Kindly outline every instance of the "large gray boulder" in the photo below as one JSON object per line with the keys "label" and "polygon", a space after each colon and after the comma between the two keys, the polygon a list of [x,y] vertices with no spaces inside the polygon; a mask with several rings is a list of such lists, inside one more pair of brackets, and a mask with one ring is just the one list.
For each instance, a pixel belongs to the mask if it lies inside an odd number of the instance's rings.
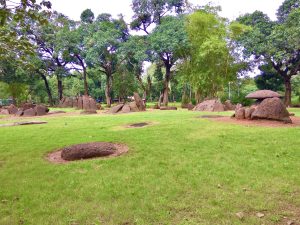
{"label": "large gray boulder", "polygon": [[110,113],[114,114],[117,113],[121,110],[124,105],[125,104],[119,104],[115,106],[110,109],[109,112]]}
{"label": "large gray boulder", "polygon": [[36,116],[36,112],[35,109],[32,108],[24,110],[23,116],[24,116],[27,117],[25,116],[29,117]]}
{"label": "large gray boulder", "polygon": [[292,123],[292,121],[289,116],[289,113],[286,108],[284,104],[279,98],[275,97],[276,98],[267,98],[265,99],[260,103],[252,114],[250,119],[269,119],[274,120],[283,121],[287,123]]}
{"label": "large gray boulder", "polygon": [[7,109],[9,112],[9,114],[16,114],[18,111],[18,109],[15,105],[11,104],[11,105],[7,107]]}
{"label": "large gray boulder", "polygon": [[47,114],[49,112],[49,108],[45,107],[47,106],[40,105],[36,105],[38,106],[35,106],[34,110],[36,111],[36,115],[38,116],[42,116]]}
{"label": "large gray boulder", "polygon": [[230,100],[226,100],[224,103],[224,108],[226,111],[230,111],[235,110],[236,106],[233,104],[232,104]]}
{"label": "large gray boulder", "polygon": [[241,107],[243,108],[240,107],[236,109],[235,112],[235,118],[238,119],[245,119],[245,108]]}
{"label": "large gray boulder", "polygon": [[122,108],[121,112],[124,113],[130,113],[131,109],[129,105],[127,104],[125,104]]}
{"label": "large gray boulder", "polygon": [[139,109],[136,104],[136,102],[130,102],[129,105],[131,112],[138,112],[139,110]]}
{"label": "large gray boulder", "polygon": [[134,92],[134,98],[136,105],[140,112],[141,111],[145,111],[146,109],[146,107],[143,101],[139,95],[138,93]]}
{"label": "large gray boulder", "polygon": [[276,97],[278,98],[282,97],[281,95],[276,92],[269,90],[259,90],[254,92],[253,92],[247,95],[246,98],[249,99],[259,99],[263,100],[261,99],[272,98]]}
{"label": "large gray boulder", "polygon": [[195,106],[194,111],[201,111],[218,112],[225,111],[224,105],[218,100],[214,100],[216,99],[212,100],[207,100],[202,102]]}

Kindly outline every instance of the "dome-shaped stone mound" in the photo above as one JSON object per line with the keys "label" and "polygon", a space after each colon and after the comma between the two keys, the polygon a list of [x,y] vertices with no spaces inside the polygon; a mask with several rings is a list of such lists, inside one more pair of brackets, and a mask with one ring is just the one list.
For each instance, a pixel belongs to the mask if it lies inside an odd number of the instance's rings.
{"label": "dome-shaped stone mound", "polygon": [[276,97],[278,98],[282,97],[281,95],[276,92],[269,90],[259,90],[254,92],[253,92],[247,95],[246,98],[249,99],[261,99],[272,98]]}
{"label": "dome-shaped stone mound", "polygon": [[92,158],[99,157],[103,157],[107,156],[112,155],[117,152],[117,148],[114,143],[96,142],[94,143],[88,143],[69,146],[62,149],[61,154],[61,158],[68,161],[78,160]]}

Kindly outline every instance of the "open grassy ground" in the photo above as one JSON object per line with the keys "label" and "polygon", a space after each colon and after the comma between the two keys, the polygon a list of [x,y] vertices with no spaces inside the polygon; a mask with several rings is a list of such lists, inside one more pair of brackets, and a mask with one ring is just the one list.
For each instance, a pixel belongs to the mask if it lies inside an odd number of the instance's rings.
{"label": "open grassy ground", "polygon": [[[155,111],[118,115],[102,115],[46,117],[34,119],[48,121],[45,125],[10,127],[0,128],[0,224],[125,224],[280,224],[287,224],[288,220],[300,221],[300,127],[284,128],[249,127],[215,122],[207,119],[200,119],[195,116],[208,113],[191,112],[184,110],[177,111]],[[60,165],[51,164],[44,159],[47,153],[68,145],[95,141],[103,141],[125,143],[130,147],[129,153],[120,157],[106,160],[89,160]],[[135,129],[127,129],[122,126],[136,122],[156,122],[153,126]],[[235,214],[242,211],[245,217],[241,221]],[[300,117],[300,109],[290,110]],[[260,211],[265,217],[259,218],[255,215]]]}

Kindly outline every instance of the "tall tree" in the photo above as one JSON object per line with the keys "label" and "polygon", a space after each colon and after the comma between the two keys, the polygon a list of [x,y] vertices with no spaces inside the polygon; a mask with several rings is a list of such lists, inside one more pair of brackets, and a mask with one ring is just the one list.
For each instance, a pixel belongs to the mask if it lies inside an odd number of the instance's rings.
{"label": "tall tree", "polygon": [[75,24],[62,14],[57,12],[53,12],[49,18],[49,23],[43,26],[39,26],[39,24],[35,24],[35,27],[31,30],[28,31],[28,33],[35,44],[37,49],[37,53],[40,58],[45,64],[49,74],[55,75],[57,79],[58,95],[58,100],[62,99],[63,95],[63,77],[68,76],[70,71],[73,68],[70,66],[72,61],[70,57],[70,52],[65,47],[67,39],[64,36],[65,33],[71,29]]}
{"label": "tall tree", "polygon": [[150,51],[154,62],[155,61],[162,61],[165,69],[164,84],[162,92],[163,96],[162,105],[168,105],[170,88],[170,82],[174,73],[171,72],[171,68],[174,66],[178,59],[180,59],[184,50],[188,44],[188,40],[186,31],[184,25],[184,16],[178,16],[176,17],[172,16],[167,16],[161,20],[161,24],[158,25],[149,36],[149,41]]}
{"label": "tall tree", "polygon": [[186,79],[192,86],[196,94],[197,101],[200,101],[200,98],[211,97],[217,97],[218,92],[223,90],[223,88],[229,81],[233,81],[237,77],[237,73],[242,66],[233,56],[230,42],[237,34],[242,32],[244,28],[235,23],[234,26],[227,26],[224,19],[220,18],[216,13],[207,12],[206,10],[199,10],[188,16],[186,26],[190,43],[190,48],[181,64],[180,68]]}
{"label": "tall tree", "polygon": [[[159,0],[161,1],[153,0],[132,0],[132,8],[134,12],[133,20],[131,23],[131,28],[135,30],[143,31],[146,35],[150,35],[150,42],[152,50],[156,54],[155,61],[159,60],[162,61],[165,67],[165,76],[163,92],[163,104],[168,105],[169,84],[171,77],[171,68],[174,64],[176,62],[176,58],[174,52],[182,38],[181,25],[182,25],[179,20],[173,19],[162,19],[166,16],[180,14],[184,12],[186,8],[186,0]],[[174,28],[177,31],[172,31],[171,24],[175,25]],[[153,30],[154,34],[151,34],[151,29],[156,26],[159,26]],[[176,37],[180,39],[175,40]],[[163,32],[160,35],[159,32]],[[162,48],[160,52],[160,47]]]}
{"label": "tall tree", "polygon": [[113,76],[117,71],[118,67],[124,59],[119,57],[120,51],[120,45],[127,40],[129,35],[127,26],[123,18],[114,19],[109,15],[104,16],[100,15],[92,25],[89,31],[89,36],[85,40],[87,48],[87,63],[94,67],[98,67],[100,71],[106,75],[106,88],[105,92],[106,98],[106,102],[109,107],[111,106],[112,96],[112,88]]}
{"label": "tall tree", "polygon": [[282,23],[280,16],[279,21],[273,22],[263,13],[257,11],[252,14],[247,14],[239,18],[238,21],[247,25],[252,26],[252,30],[246,33],[240,40],[244,47],[244,55],[249,58],[254,55],[256,62],[264,62],[272,65],[277,72],[283,78],[285,86],[285,104],[290,107],[291,103],[291,94],[292,90],[291,85],[291,78],[300,72],[300,46],[299,42],[300,36],[300,9],[294,9],[290,13]]}

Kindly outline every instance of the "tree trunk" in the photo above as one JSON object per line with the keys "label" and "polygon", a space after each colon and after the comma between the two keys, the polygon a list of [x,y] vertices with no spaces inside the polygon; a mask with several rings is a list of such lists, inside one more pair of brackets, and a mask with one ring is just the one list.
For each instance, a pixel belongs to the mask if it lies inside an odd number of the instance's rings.
{"label": "tree trunk", "polygon": [[60,101],[63,97],[63,86],[61,78],[58,76],[57,75],[57,79],[58,91],[58,97]]}
{"label": "tree trunk", "polygon": [[53,99],[50,87],[47,79],[45,75],[41,73],[40,74],[44,82],[46,91],[48,96],[48,99],[50,106],[53,106]]}
{"label": "tree trunk", "polygon": [[83,74],[84,86],[84,95],[88,96],[89,94],[88,90],[87,75],[86,69],[84,66],[83,70]]}
{"label": "tree trunk", "polygon": [[291,106],[291,94],[292,92],[291,81],[290,77],[285,77],[285,94],[284,101],[286,106],[289,107]]}
{"label": "tree trunk", "polygon": [[111,96],[112,80],[112,79],[111,75],[108,75],[107,73],[106,78],[106,86],[105,90],[106,100],[107,107],[111,107],[111,100],[112,102]]}
{"label": "tree trunk", "polygon": [[81,59],[80,55],[76,55],[76,56],[80,63],[83,70],[83,74],[84,86],[84,95],[88,96],[89,95],[88,90],[87,75],[86,67],[84,62],[82,58]]}
{"label": "tree trunk", "polygon": [[168,97],[169,95],[169,87],[171,75],[171,66],[167,65],[166,66],[166,73],[164,82],[163,97],[162,105],[165,106],[167,106],[169,101]]}

